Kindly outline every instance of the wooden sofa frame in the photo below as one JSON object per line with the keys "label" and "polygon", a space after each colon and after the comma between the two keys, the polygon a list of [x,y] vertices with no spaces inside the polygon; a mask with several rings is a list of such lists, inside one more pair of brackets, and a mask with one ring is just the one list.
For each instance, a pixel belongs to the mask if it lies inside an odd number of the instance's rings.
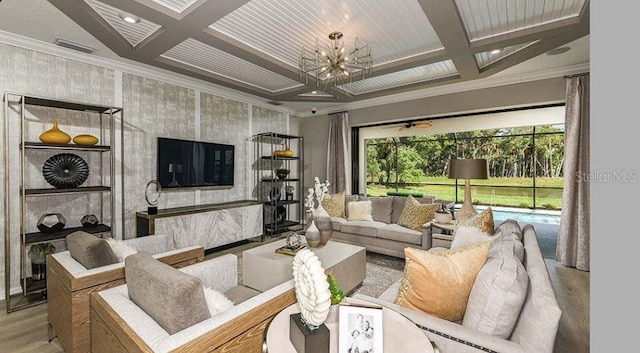
{"label": "wooden sofa frame", "polygon": [[[124,266],[83,277],[75,277],[50,254],[47,259],[47,281],[48,303],[49,341],[57,336],[66,353],[84,353],[91,352],[91,338],[90,297],[91,293],[117,286],[125,283]],[[176,252],[157,258],[162,262],[178,268],[204,261],[204,247],[195,247]]]}

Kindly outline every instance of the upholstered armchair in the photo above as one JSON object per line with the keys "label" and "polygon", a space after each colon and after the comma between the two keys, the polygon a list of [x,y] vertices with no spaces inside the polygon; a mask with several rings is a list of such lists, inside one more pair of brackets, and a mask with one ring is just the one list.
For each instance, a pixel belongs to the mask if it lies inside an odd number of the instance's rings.
{"label": "upholstered armchair", "polygon": [[[47,283],[48,305],[49,339],[53,339],[56,335],[66,353],[91,352],[90,331],[90,293],[120,285],[125,283],[124,262],[88,269],[72,257],[69,250],[62,252],[56,253],[48,256],[47,263]],[[151,236],[129,239],[121,242],[140,252],[146,252],[164,263],[176,267],[182,267],[204,260],[204,249],[200,246],[195,246],[177,249],[175,247],[173,237],[165,235],[151,235]]]}
{"label": "upholstered armchair", "polygon": [[[170,314],[163,314],[164,319],[155,320],[159,315],[143,303],[138,304],[135,298],[146,297],[133,293],[141,288],[134,285],[136,272],[130,268],[130,263],[126,263],[127,283],[107,290],[93,293],[91,297],[91,315],[92,353],[125,352],[258,352],[262,351],[266,327],[277,313],[296,301],[293,280],[278,285],[264,292],[260,292],[238,284],[237,267],[237,256],[228,254],[179,269],[179,271],[199,279],[203,288],[216,290],[217,295],[223,294],[233,302],[233,306],[195,323],[189,323],[173,333],[162,327],[167,327],[166,318],[173,318]],[[162,310],[175,313],[192,312],[202,305],[200,300],[192,300],[193,296],[188,293],[189,301],[178,303],[177,295],[164,293],[157,299],[167,306],[176,305],[180,308]],[[211,292],[204,290],[208,305]],[[195,301],[199,302],[190,307],[183,307]],[[173,292],[192,293],[181,289]],[[163,282],[170,282],[166,279],[158,279]],[[175,286],[185,287],[178,282]],[[173,273],[171,279],[177,276]]]}

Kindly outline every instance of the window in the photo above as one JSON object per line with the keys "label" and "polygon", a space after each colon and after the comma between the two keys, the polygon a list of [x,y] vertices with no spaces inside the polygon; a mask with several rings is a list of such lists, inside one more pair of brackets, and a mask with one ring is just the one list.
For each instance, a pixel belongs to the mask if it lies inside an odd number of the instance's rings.
{"label": "window", "polygon": [[558,209],[562,207],[564,139],[564,124],[509,128],[497,128],[484,130],[417,136],[366,139],[366,194],[371,195],[385,195],[388,191],[418,193],[434,196],[438,199],[455,201],[460,204],[464,199],[464,181],[447,178],[448,162],[451,158],[484,158],[488,160],[490,180],[471,180],[473,203],[482,205],[533,208]]}

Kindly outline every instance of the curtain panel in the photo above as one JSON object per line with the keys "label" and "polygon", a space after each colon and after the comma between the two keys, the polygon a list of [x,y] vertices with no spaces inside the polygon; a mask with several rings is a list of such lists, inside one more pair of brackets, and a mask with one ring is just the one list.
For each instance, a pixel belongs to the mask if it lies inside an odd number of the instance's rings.
{"label": "curtain panel", "polygon": [[348,149],[348,112],[341,112],[329,114],[329,134],[327,150],[327,179],[331,183],[330,190],[334,193],[338,193],[343,191],[350,192],[348,173],[350,163]]}
{"label": "curtain panel", "polygon": [[563,201],[560,229],[558,237],[556,253],[556,260],[565,266],[572,267],[586,271],[590,271],[590,185],[587,177],[590,172],[590,130],[589,126],[590,116],[589,110],[590,83],[589,74],[567,78],[566,97],[564,178]]}

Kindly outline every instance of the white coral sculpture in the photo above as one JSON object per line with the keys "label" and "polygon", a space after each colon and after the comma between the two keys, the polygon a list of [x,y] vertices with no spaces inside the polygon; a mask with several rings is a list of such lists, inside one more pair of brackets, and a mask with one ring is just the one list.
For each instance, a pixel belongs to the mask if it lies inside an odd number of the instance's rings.
{"label": "white coral sculpture", "polygon": [[302,319],[310,329],[315,329],[324,323],[328,315],[331,304],[331,295],[325,271],[322,267],[321,263],[317,256],[309,249],[302,249],[295,254],[293,261],[293,272],[296,296],[301,312]]}
{"label": "white coral sculpture", "polygon": [[315,203],[317,199],[318,205],[325,197],[329,198],[330,196],[328,192],[328,189],[331,184],[327,179],[324,183],[320,183],[319,177],[314,177],[314,187],[308,189],[308,193],[306,198],[305,205],[311,213],[314,213],[316,208]]}

